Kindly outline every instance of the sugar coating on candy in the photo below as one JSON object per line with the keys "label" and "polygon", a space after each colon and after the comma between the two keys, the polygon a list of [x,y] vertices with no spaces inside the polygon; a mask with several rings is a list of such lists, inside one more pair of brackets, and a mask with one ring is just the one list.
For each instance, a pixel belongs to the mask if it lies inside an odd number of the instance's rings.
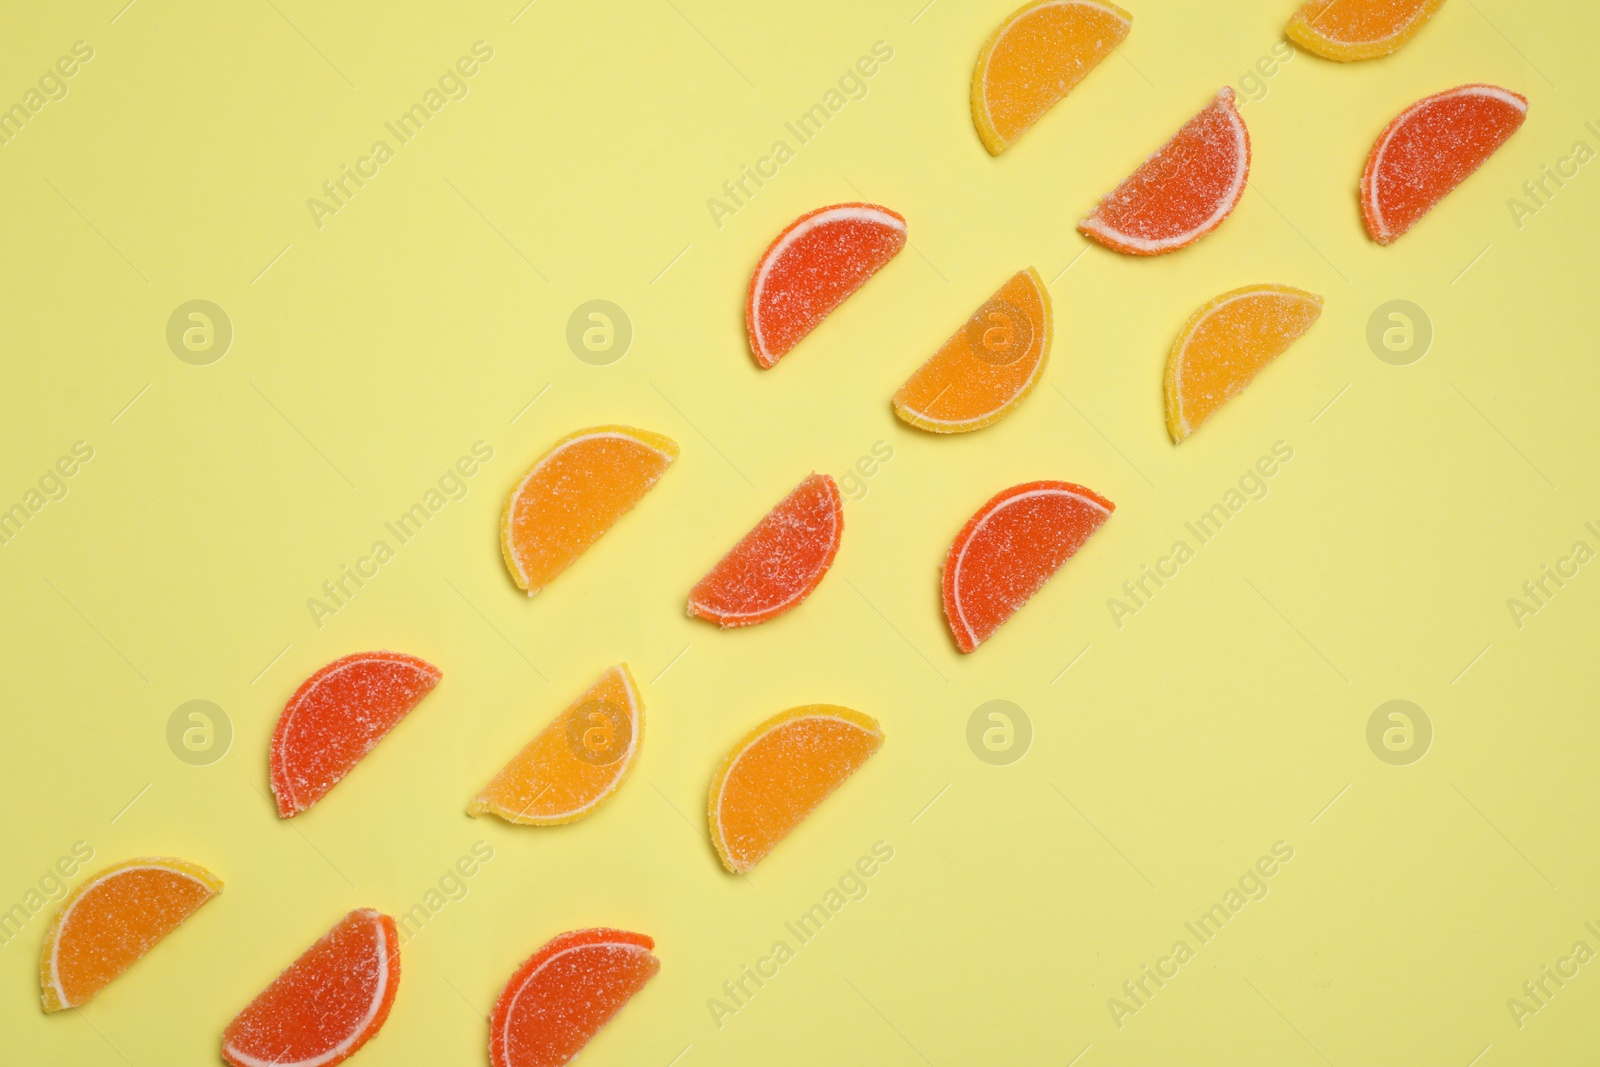
{"label": "sugar coating on candy", "polygon": [[1361,183],[1363,216],[1370,236],[1381,245],[1393,242],[1485,162],[1523,124],[1529,104],[1525,96],[1491,85],[1466,85],[1422,99],[1397,116],[1381,134],[1370,153]]}
{"label": "sugar coating on candy", "polygon": [[238,1067],[331,1067],[350,1056],[379,1031],[388,1016],[400,979],[399,935],[393,919],[370,908],[350,912],[285,970],[227,1025],[223,1037],[222,1059]]}
{"label": "sugar coating on candy", "polygon": [[748,872],[881,746],[884,736],[876,720],[855,710],[834,705],[816,704],[793,708],[766,720],[745,736],[724,760],[712,782],[708,805],[712,840],[725,866],[734,873]]}
{"label": "sugar coating on candy", "polygon": [[436,686],[442,676],[438,668],[418,658],[396,652],[380,651],[348,655],[320,669],[302,684],[285,707],[273,735],[270,762],[271,782],[280,818],[289,818],[314,806],[337,783]]}
{"label": "sugar coating on candy", "polygon": [[1223,87],[1209,105],[1188,121],[1168,142],[1103,199],[1091,215],[1079,224],[1081,232],[1117,251],[1138,255],[1157,255],[1185,247],[1218,227],[1243,197],[1251,159],[1250,139],[1231,88]]}
{"label": "sugar coating on candy", "polygon": [[506,764],[469,804],[469,815],[492,814],[516,825],[561,825],[585,816],[615,793],[636,762],[643,729],[643,706],[626,665],[610,668]]}
{"label": "sugar coating on candy", "polygon": [[1040,379],[1049,354],[1053,331],[1051,303],[1043,280],[1032,267],[1014,275],[976,311],[934,355],[912,374],[894,395],[892,403],[897,416],[910,425],[935,433],[969,432],[995,424],[1023,401]]}
{"label": "sugar coating on candy", "polygon": [[507,567],[517,585],[533,597],[597,541],[653,487],[680,452],[677,443],[662,435],[625,426],[609,425],[578,431],[561,439],[536,461],[510,494],[502,519],[502,548]]}
{"label": "sugar coating on candy", "polygon": [[768,247],[752,275],[747,295],[746,315],[750,349],[761,367],[770,368],[904,247],[906,240],[905,218],[885,207],[862,203],[846,203],[814,210],[791,223]]}
{"label": "sugar coating on candy", "polygon": [[1032,597],[1107,519],[1116,506],[1092,491],[1069,482],[1039,481],[1016,485],[994,496],[968,521],[951,545],[943,571],[943,602],[947,620],[961,652],[971,653]]}
{"label": "sugar coating on candy", "polygon": [[971,95],[974,124],[988,152],[998,156],[1069,92],[1125,38],[1131,29],[1132,15],[1113,4],[1092,0],[1034,0],[1016,11],[999,26],[981,48],[974,72]]}
{"label": "sugar coating on candy", "polygon": [[180,859],[162,857],[130,859],[99,872],[76,889],[63,902],[45,938],[41,955],[41,997],[44,1010],[48,1013],[83,1004],[132,965],[223,888],[220,880],[204,868]]}
{"label": "sugar coating on candy", "polygon": [[519,967],[499,994],[490,1019],[490,1060],[493,1067],[559,1067],[572,1059],[660,969],[660,961],[651,953],[655,942],[646,935],[615,929],[598,928],[567,932],[552,939]]}
{"label": "sugar coating on candy", "polygon": [[691,591],[688,602],[688,613],[729,628],[760,624],[799,605],[819,584],[837,555],[843,528],[842,498],[831,476],[812,474],[798,485],[731,549]]}
{"label": "sugar coating on candy", "polygon": [[1168,430],[1175,442],[1183,440],[1228,401],[1244,389],[1261,369],[1285,351],[1319,319],[1324,301],[1319,295],[1282,285],[1251,285],[1217,296],[1193,314],[1175,342],[1169,356],[1165,385]]}
{"label": "sugar coating on candy", "polygon": [[1286,28],[1286,35],[1296,43],[1323,57],[1339,61],[1353,61],[1380,57],[1395,52],[1417,34],[1443,5],[1444,0],[1307,0],[1291,18]]}

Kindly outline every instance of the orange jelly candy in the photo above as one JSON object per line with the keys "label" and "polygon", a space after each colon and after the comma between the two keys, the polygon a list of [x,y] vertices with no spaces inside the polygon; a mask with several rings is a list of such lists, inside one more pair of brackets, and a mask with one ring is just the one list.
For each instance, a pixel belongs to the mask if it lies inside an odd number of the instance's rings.
{"label": "orange jelly candy", "polygon": [[1410,106],[1390,123],[1372,147],[1361,182],[1360,195],[1365,224],[1371,238],[1383,246],[1392,243],[1476,170],[1522,126],[1529,105],[1525,96],[1492,85],[1472,84],[1430,96]]}
{"label": "orange jelly candy", "polygon": [[710,787],[708,814],[713,844],[728,871],[741,874],[750,870],[880,747],[885,737],[875,719],[851,709],[835,705],[815,704],[790,709],[766,720],[741,739],[720,765]]}
{"label": "orange jelly candy", "polygon": [[836,557],[843,531],[842,499],[835,481],[827,475],[812,474],[766,515],[689,593],[688,613],[729,628],[762,623],[799,605],[820,583]]}
{"label": "orange jelly candy", "polygon": [[1443,5],[1444,0],[1307,0],[1291,18],[1285,34],[1303,48],[1329,59],[1344,62],[1376,58],[1395,52],[1417,34]]}
{"label": "orange jelly candy", "polygon": [[970,654],[1028,601],[1107,519],[1116,505],[1083,486],[1057,481],[1037,481],[1010,487],[995,496],[970,518],[951,545],[943,571],[943,601],[946,617],[960,651]]}
{"label": "orange jelly candy", "polygon": [[1099,0],[1033,0],[1009,16],[994,32],[981,49],[974,72],[971,94],[974,123],[988,152],[998,156],[1097,66],[1129,33],[1133,16],[1115,5]]}
{"label": "orange jelly candy", "polygon": [[349,1057],[377,1033],[388,1017],[398,986],[401,969],[395,920],[370,908],[352,911],[278,976],[224,1029],[222,1058],[235,1067],[331,1067]]}
{"label": "orange jelly candy", "polygon": [[642,702],[625,664],[611,668],[504,766],[469,805],[469,815],[492,814],[519,825],[558,825],[584,817],[615,793],[636,762],[642,735]]}
{"label": "orange jelly candy", "polygon": [[1035,269],[1029,268],[1013,276],[975,312],[953,336],[898,389],[892,402],[897,417],[910,425],[935,433],[971,432],[999,422],[1023,401],[1041,378],[1053,339],[1051,305],[1046,287]]}
{"label": "orange jelly candy", "polygon": [[746,318],[750,348],[760,367],[770,369],[828,315],[905,247],[906,219],[885,207],[863,203],[844,203],[814,210],[794,221],[769,245],[753,273],[747,293]]}
{"label": "orange jelly candy", "polygon": [[1218,227],[1237,205],[1246,187],[1251,157],[1250,140],[1231,88],[1224,87],[1210,104],[1187,122],[1168,142],[1100,202],[1092,214],[1078,226],[1084,234],[1114,250],[1132,255],[1158,255],[1188,246]]}
{"label": "orange jelly candy", "polygon": [[289,818],[314,806],[436,686],[442,676],[439,669],[418,658],[395,652],[380,651],[348,655],[321,668],[299,687],[280,716],[271,742],[270,777],[280,818]]}
{"label": "orange jelly candy", "polygon": [[492,1067],[558,1067],[569,1062],[659,971],[660,961],[651,953],[655,942],[646,935],[614,929],[598,928],[567,932],[556,936],[519,967],[499,994],[491,1016],[489,1053]]}
{"label": "orange jelly candy", "polygon": [[511,493],[502,517],[502,545],[505,562],[516,584],[532,597],[556,578],[644,497],[679,454],[678,444],[662,435],[617,424],[577,431],[561,439],[539,458]]}
{"label": "orange jelly candy", "polygon": [[1181,442],[1215,412],[1245,388],[1265,366],[1284,352],[1318,320],[1323,306],[1321,296],[1282,285],[1251,285],[1217,296],[1193,314],[1175,342],[1169,356],[1165,382],[1168,430],[1174,442]]}
{"label": "orange jelly candy", "polygon": [[204,868],[177,858],[154,857],[128,860],[105,869],[83,883],[64,900],[44,939],[40,967],[42,1004],[47,1013],[83,1005],[223,889],[221,881]]}

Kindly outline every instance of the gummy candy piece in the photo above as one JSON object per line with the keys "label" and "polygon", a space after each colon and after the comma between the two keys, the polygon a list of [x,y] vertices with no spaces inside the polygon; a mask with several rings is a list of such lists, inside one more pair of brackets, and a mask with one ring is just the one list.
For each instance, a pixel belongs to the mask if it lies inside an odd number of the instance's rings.
{"label": "gummy candy piece", "polygon": [[993,33],[980,50],[973,76],[971,98],[974,123],[985,148],[997,157],[1097,66],[1130,32],[1132,15],[1115,5],[1097,0],[1034,0],[1011,14]]}
{"label": "gummy candy piece", "polygon": [[799,605],[820,583],[834,561],[843,531],[842,498],[832,477],[813,473],[785,497],[696,584],[689,596],[688,613],[727,628],[747,626],[765,622]]}
{"label": "gummy candy piece", "polygon": [[168,856],[131,859],[105,869],[79,886],[63,902],[44,939],[40,966],[42,1009],[48,1013],[83,1005],[223,889],[221,880],[201,866]]}
{"label": "gummy candy piece", "polygon": [[902,249],[906,242],[906,219],[885,207],[863,203],[844,203],[814,210],[792,222],[769,245],[753,273],[747,293],[746,318],[750,349],[761,368],[769,369]]}
{"label": "gummy candy piece", "polygon": [[1217,228],[1244,196],[1251,158],[1250,140],[1231,88],[1224,87],[1210,104],[1187,122],[1165,145],[1103,199],[1091,215],[1078,225],[1082,233],[1117,251],[1134,255],[1159,255],[1187,246]]}
{"label": "gummy candy piece", "polygon": [[969,519],[952,544],[943,570],[943,603],[946,617],[961,653],[971,653],[1024,605],[1108,518],[1116,505],[1085,487],[1062,481],[1038,481],[1012,486],[993,497]]}
{"label": "gummy candy piece", "polygon": [[437,685],[442,675],[439,669],[420,659],[402,653],[381,651],[351,654],[326,665],[301,684],[280,715],[271,743],[270,778],[280,818],[288,819],[314,806]]}
{"label": "gummy candy piece", "polygon": [[516,584],[531,597],[538,593],[601,537],[651,489],[680,452],[677,444],[663,435],[619,425],[608,425],[577,431],[559,440],[537,460],[509,495],[502,521],[502,545],[505,562]]}
{"label": "gummy candy piece", "polygon": [[953,336],[899,388],[892,401],[896,415],[910,425],[935,433],[958,433],[981,429],[1001,420],[1029,394],[1042,376],[1052,340],[1051,304],[1044,282],[1032,267],[1013,276],[977,310]]}
{"label": "gummy candy piece", "polygon": [[1491,85],[1469,84],[1425,98],[1411,105],[1388,125],[1372,148],[1361,182],[1361,204],[1366,227],[1372,239],[1384,246],[1393,242],[1485,162],[1522,125],[1529,105],[1525,96]]}
{"label": "gummy candy piece", "polygon": [[287,968],[225,1028],[222,1058],[235,1067],[332,1067],[350,1056],[377,1034],[387,1018],[398,987],[400,968],[398,931],[392,918],[370,908],[353,910]]}
{"label": "gummy candy piece", "polygon": [[474,817],[488,812],[516,825],[555,826],[584,817],[613,795],[636,763],[642,731],[642,702],[625,664],[611,668],[508,762],[470,803],[468,813]]}
{"label": "gummy candy piece", "polygon": [[596,928],[558,934],[521,965],[501,991],[491,1015],[489,1052],[492,1067],[558,1067],[569,1062],[660,970],[660,962],[651,952],[655,945],[650,936],[616,929]]}
{"label": "gummy candy piece", "polygon": [[747,873],[879,748],[885,738],[877,721],[853,709],[829,704],[812,704],[791,709],[767,719],[742,738],[720,765],[710,787],[708,810],[712,841],[725,867],[733,873]]}
{"label": "gummy candy piece", "polygon": [[1397,51],[1420,31],[1443,5],[1444,0],[1306,0],[1290,19],[1285,34],[1302,47],[1325,58],[1345,62],[1381,57]]}
{"label": "gummy candy piece", "polygon": [[1323,297],[1288,286],[1264,284],[1243,287],[1216,297],[1192,314],[1170,351],[1165,381],[1167,427],[1174,442],[1181,442],[1215,412],[1245,388],[1262,369],[1303,335],[1320,318]]}

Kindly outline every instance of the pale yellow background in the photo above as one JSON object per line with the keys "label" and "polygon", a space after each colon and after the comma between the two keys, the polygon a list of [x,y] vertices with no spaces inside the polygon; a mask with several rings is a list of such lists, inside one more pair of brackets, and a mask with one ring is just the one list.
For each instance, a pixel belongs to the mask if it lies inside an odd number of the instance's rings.
{"label": "pale yellow background", "polygon": [[[0,554],[0,656],[7,688],[0,784],[0,907],[18,901],[76,840],[93,844],[96,866],[140,854],[181,854],[218,872],[227,891],[80,1014],[38,1011],[36,958],[49,910],[0,951],[0,1023],[8,1063],[214,1063],[223,1025],[284,965],[350,907],[407,910],[479,839],[496,857],[408,944],[394,1013],[360,1064],[484,1063],[485,1010],[518,962],[559,930],[609,923],[653,934],[663,971],[583,1055],[588,1064],[1030,1063],[1531,1064],[1582,1062],[1600,1038],[1600,963],[1591,963],[1519,1030],[1505,1002],[1600,920],[1594,699],[1600,572],[1593,563],[1518,630],[1505,601],[1599,522],[1595,278],[1600,164],[1591,164],[1518,229],[1506,203],[1600,121],[1593,4],[1455,0],[1397,57],[1345,67],[1296,52],[1244,109],[1256,149],[1251,190],[1221,231],[1176,256],[1137,261],[1086,245],[1073,224],[1213,93],[1271,55],[1293,3],[1144,0],[1124,47],[1000,160],[981,150],[966,100],[973,56],[1011,2],[731,4],[697,0],[331,6],[292,1],[14,4],[0,40],[0,102],[11,103],[79,39],[95,56],[0,154],[4,384],[0,502],[9,507],[79,439],[95,456]],[[812,700],[848,703],[882,720],[884,750],[745,881],[724,873],[703,837],[704,788],[722,752],[756,720]],[[495,539],[504,492],[553,438],[600,421],[637,424],[680,440],[683,456],[641,507],[535,602],[509,583]],[[938,608],[939,564],[964,518],[1000,487],[1037,477],[1082,481],[1119,505],[1085,552],[975,656],[956,654]],[[297,682],[333,657],[375,646],[407,650],[442,666],[443,685],[316,809],[285,824],[267,802],[266,740]],[[640,765],[604,810],[566,829],[524,830],[463,814],[472,790],[610,662],[631,664],[648,707]],[[1052,284],[1058,338],[1042,386],[1011,418],[970,438],[934,439],[893,420],[890,393],[1006,276],[1031,264]],[[801,211],[863,197],[903,212],[914,244],[771,373],[754,369],[741,332],[744,284],[764,244]],[[684,617],[686,589],[758,516],[811,469],[842,476],[880,440],[895,453],[851,504],[837,565],[804,608],[756,631],[723,633]],[[1367,242],[1354,196],[1365,153],[1387,120],[1421,95],[1473,80],[1506,84],[1531,98],[1528,124],[1482,171],[1394,247]],[[1174,332],[1208,296],[1256,280],[1292,283],[1327,296],[1315,330],[1181,449],[1164,434],[1159,379]],[[1142,612],[1117,629],[1105,602],[1280,439],[1295,458]],[[319,630],[305,603],[479,439],[495,457],[357,597]],[[479,39],[495,51],[468,87],[319,231],[305,203]],[[1106,1003],[1280,839],[1295,859],[1145,1007],[1117,1028]],[[880,839],[895,858],[736,1015],[716,1027],[706,1004]],[[705,201],[761,154],[879,40],[894,56],[830,124],[719,230]],[[1407,368],[1380,363],[1364,341],[1368,315],[1391,298],[1419,303],[1437,331],[1430,354]],[[620,363],[586,366],[563,340],[572,309],[598,297],[625,307],[637,336]],[[225,307],[237,336],[220,363],[190,367],[166,348],[167,316],[196,297]],[[1437,733],[1421,763],[1392,768],[1366,747],[1367,717],[1394,697],[1421,704]],[[167,749],[167,716],[190,698],[224,707],[236,736],[219,763],[193,768]],[[990,767],[967,748],[967,716],[990,698],[1024,707],[1036,736],[1020,763]]]}

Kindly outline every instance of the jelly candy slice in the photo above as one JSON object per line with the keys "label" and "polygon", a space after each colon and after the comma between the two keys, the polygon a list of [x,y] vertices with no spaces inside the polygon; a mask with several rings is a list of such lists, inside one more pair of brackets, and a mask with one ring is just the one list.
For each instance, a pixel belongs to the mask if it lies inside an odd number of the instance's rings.
{"label": "jelly candy slice", "polygon": [[502,549],[507,566],[517,586],[533,596],[567,568],[652,488],[679,454],[678,444],[662,435],[616,424],[578,431],[559,440],[534,463],[510,494],[502,519]]}
{"label": "jelly candy slice", "polygon": [[1078,228],[1089,237],[1117,251],[1135,255],[1158,255],[1186,247],[1217,228],[1241,200],[1248,177],[1251,155],[1248,132],[1237,109],[1233,91],[1225,86],[1210,104],[1187,122],[1170,140],[1107,196]]}
{"label": "jelly candy slice", "polygon": [[642,734],[642,703],[625,664],[611,668],[508,762],[470,803],[469,815],[492,814],[514,824],[544,826],[571,822],[590,813],[618,790],[636,762]]}
{"label": "jelly candy slice", "polygon": [[980,51],[973,75],[971,98],[974,124],[984,145],[992,155],[999,155],[1070,91],[1122,41],[1130,31],[1132,15],[1113,4],[1092,0],[1034,0],[1011,14],[991,35]]}
{"label": "jelly candy slice", "polygon": [[83,1005],[223,889],[221,881],[207,869],[177,858],[151,857],[128,860],[105,869],[83,883],[64,900],[44,939],[40,970],[43,1008],[47,1013]]}
{"label": "jelly candy slice", "polygon": [[829,314],[899,252],[906,243],[906,219],[884,207],[864,203],[845,203],[817,209],[792,222],[768,247],[752,275],[747,294],[746,317],[751,352],[763,369],[770,369]]}
{"label": "jelly candy slice", "polygon": [[1052,341],[1051,304],[1044,283],[1033,267],[1017,273],[983,304],[953,336],[899,388],[892,401],[896,416],[910,425],[935,433],[961,433],[980,429],[1000,421],[1024,400],[1042,376]]}
{"label": "jelly candy slice", "polygon": [[655,942],[646,935],[614,929],[597,928],[573,931],[556,936],[520,966],[502,990],[491,1014],[489,1055],[492,1067],[558,1067],[569,1062],[659,971],[660,961],[651,953]]}
{"label": "jelly candy slice", "polygon": [[1258,372],[1302,336],[1320,317],[1323,301],[1318,295],[1283,285],[1254,285],[1223,293],[1193,313],[1171,349],[1165,379],[1167,427],[1174,442],[1181,442],[1215,412],[1248,385]]}
{"label": "jelly candy slice", "polygon": [[725,867],[736,874],[749,871],[881,746],[884,736],[876,720],[855,710],[835,705],[815,704],[789,709],[759,724],[735,746],[720,765],[710,787],[708,811],[712,840]]}
{"label": "jelly candy slice", "polygon": [[1472,84],[1430,96],[1410,106],[1388,125],[1370,151],[1360,189],[1361,208],[1369,235],[1380,244],[1391,244],[1477,169],[1522,126],[1529,105],[1526,97],[1492,85]]}
{"label": "jelly candy slice", "polygon": [[690,592],[687,612],[726,628],[748,626],[764,622],[799,605],[820,583],[837,556],[843,529],[842,499],[833,478],[813,473],[772,509]]}
{"label": "jelly candy slice", "polygon": [[947,620],[961,652],[971,653],[1024,605],[1108,518],[1116,505],[1083,486],[1057,481],[1037,481],[1014,486],[996,495],[972,516],[951,545],[943,571],[943,604]]}
{"label": "jelly candy slice", "polygon": [[357,909],[346,916],[277,977],[225,1028],[222,1058],[235,1067],[331,1067],[349,1057],[377,1033],[388,1017],[398,986],[400,971],[398,932],[393,919],[372,909]]}
{"label": "jelly candy slice", "polygon": [[280,715],[271,743],[270,778],[280,818],[289,818],[314,806],[437,685],[442,675],[438,668],[416,657],[394,652],[380,651],[349,655],[326,665],[301,684]]}
{"label": "jelly candy slice", "polygon": [[1419,32],[1443,5],[1444,0],[1306,0],[1291,18],[1286,28],[1288,38],[1316,55],[1343,62],[1377,58],[1395,52]]}

